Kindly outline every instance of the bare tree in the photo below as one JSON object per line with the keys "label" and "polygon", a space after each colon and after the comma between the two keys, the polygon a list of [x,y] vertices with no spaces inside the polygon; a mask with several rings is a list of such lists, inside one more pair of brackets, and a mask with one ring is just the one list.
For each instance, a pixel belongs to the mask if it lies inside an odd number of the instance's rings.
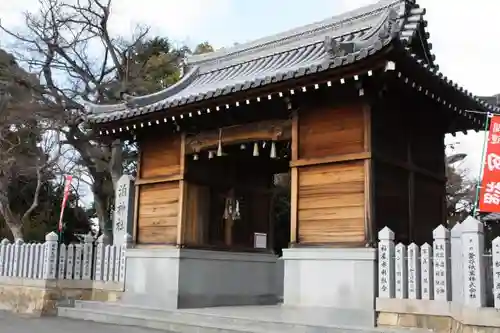
{"label": "bare tree", "polygon": [[[115,185],[130,159],[123,153],[129,146],[119,141],[108,142],[98,141],[90,129],[86,127],[84,122],[86,114],[84,106],[85,101],[102,104],[119,102],[123,93],[136,95],[151,92],[175,82],[179,77],[179,64],[184,54],[190,51],[186,48],[174,49],[166,38],[147,39],[148,27],[138,26],[131,37],[116,36],[111,33],[109,26],[111,11],[111,0],[39,0],[39,11],[24,13],[25,29],[21,31],[13,31],[0,24],[1,29],[15,39],[16,43],[15,47],[17,59],[39,76],[39,83],[33,86],[38,102],[51,109],[59,111],[60,127],[64,137],[64,143],[71,146],[77,151],[72,166],[91,186],[100,227],[105,233],[111,229],[111,212]],[[206,43],[201,50],[211,51],[210,45]],[[134,153],[134,149],[125,151]]]}
{"label": "bare tree", "polygon": [[[59,157],[59,145],[58,131],[50,131],[52,123],[45,118],[50,112],[37,104],[32,98],[31,87],[36,81],[19,67],[12,56],[4,51],[0,50],[0,213],[15,239],[22,239],[22,227],[28,222],[39,205],[39,198],[42,185],[47,180],[43,177]],[[17,204],[18,199],[16,194],[21,191],[22,183],[20,179],[28,179],[36,183],[30,204],[26,210],[20,211]],[[22,109],[18,106],[22,104]]]}
{"label": "bare tree", "polygon": [[137,36],[129,40],[111,35],[108,25],[110,15],[111,1],[94,0],[66,2],[58,0],[39,0],[39,10],[35,13],[25,13],[25,31],[12,31],[2,26],[0,27],[17,41],[17,58],[35,72],[39,73],[40,83],[34,87],[38,101],[60,113],[60,126],[65,139],[63,143],[71,145],[78,153],[78,160],[74,162],[85,166],[88,173],[101,230],[108,230],[110,219],[110,203],[113,199],[114,185],[122,173],[122,146],[120,142],[101,142],[96,140],[92,133],[83,123],[85,116],[84,102],[109,103],[118,101],[120,91],[127,90],[127,65],[129,52],[143,39],[147,32],[145,28],[137,30]]}

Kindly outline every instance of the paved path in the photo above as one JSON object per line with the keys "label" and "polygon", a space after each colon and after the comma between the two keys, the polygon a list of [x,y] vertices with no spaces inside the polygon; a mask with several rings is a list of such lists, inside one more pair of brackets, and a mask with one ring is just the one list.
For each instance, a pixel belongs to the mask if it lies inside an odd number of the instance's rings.
{"label": "paved path", "polygon": [[62,318],[53,317],[37,318],[22,317],[3,312],[0,311],[0,332],[17,333],[25,333],[29,332],[44,333],[123,333],[167,333],[169,332],[149,329],[126,326],[120,326],[103,324],[86,321],[79,321]]}

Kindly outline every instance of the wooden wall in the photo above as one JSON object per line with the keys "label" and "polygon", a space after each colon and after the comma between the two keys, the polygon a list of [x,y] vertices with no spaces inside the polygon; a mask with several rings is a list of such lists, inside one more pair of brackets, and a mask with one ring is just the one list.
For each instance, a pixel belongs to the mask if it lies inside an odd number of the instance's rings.
{"label": "wooden wall", "polygon": [[323,244],[363,246],[369,236],[370,205],[369,200],[370,148],[369,121],[369,109],[360,104],[351,104],[342,106],[318,107],[304,111],[295,116],[292,131],[292,173],[291,238],[292,243],[309,244]]}
{"label": "wooden wall", "polygon": [[[393,91],[372,105],[372,128],[373,140],[372,145],[374,186],[373,190],[374,212],[374,221],[377,231],[388,225],[395,233],[396,241],[408,244],[414,242],[421,244],[432,240],[432,230],[438,225],[445,222],[445,187],[444,144],[445,124],[442,118],[442,110],[437,110],[435,106],[413,96],[406,96],[400,91]],[[413,100],[410,105],[406,100]],[[405,96],[405,100],[400,97]]]}
{"label": "wooden wall", "polygon": [[135,233],[134,238],[138,244],[178,244],[178,233],[182,214],[181,210],[185,186],[183,182],[183,151],[182,147],[183,141],[180,135],[167,137],[159,135],[155,135],[139,140],[140,156],[136,193]]}

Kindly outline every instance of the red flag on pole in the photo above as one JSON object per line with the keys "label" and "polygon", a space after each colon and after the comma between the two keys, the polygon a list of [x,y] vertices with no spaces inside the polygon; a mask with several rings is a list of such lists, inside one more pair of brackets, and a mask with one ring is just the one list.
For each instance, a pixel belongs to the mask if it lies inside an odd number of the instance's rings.
{"label": "red flag on pole", "polygon": [[70,175],[66,175],[65,177],[65,181],[64,192],[62,201],[60,218],[58,226],[58,231],[61,232],[63,228],[63,217],[65,208],[69,194],[72,180],[73,177]]}
{"label": "red flag on pole", "polygon": [[479,209],[483,212],[500,212],[500,116],[492,116],[490,124],[485,158],[483,168],[483,176],[481,182],[481,186],[479,202]]}

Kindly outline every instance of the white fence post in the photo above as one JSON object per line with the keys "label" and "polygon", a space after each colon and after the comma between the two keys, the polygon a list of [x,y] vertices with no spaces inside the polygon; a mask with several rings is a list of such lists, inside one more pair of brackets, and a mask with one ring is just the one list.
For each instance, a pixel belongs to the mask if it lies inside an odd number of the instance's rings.
{"label": "white fence post", "polygon": [[433,242],[434,262],[434,294],[435,300],[444,301],[450,301],[451,295],[451,290],[450,259],[449,261],[450,253],[450,235],[448,230],[443,225],[439,225],[433,232],[434,244]]}
{"label": "white fence post", "polygon": [[82,276],[82,244],[75,244],[74,247],[74,279],[77,280],[81,280]]}
{"label": "white fence post", "polygon": [[399,299],[405,299],[408,297],[407,290],[408,277],[407,274],[407,266],[406,262],[407,258],[407,253],[405,245],[400,243],[395,246],[395,297]]}
{"label": "white fence post", "polygon": [[419,252],[420,254],[419,247],[415,243],[411,243],[408,247],[407,251],[408,261],[407,259],[408,265],[408,299],[421,299],[421,280],[419,258]]}
{"label": "white fence post", "polygon": [[492,256],[493,270],[492,268],[493,276],[493,288],[494,306],[496,309],[500,309],[500,235],[492,241]]}
{"label": "white fence post", "polygon": [[102,271],[104,281],[109,281],[110,276],[112,276],[112,273],[110,273],[112,265],[110,264],[111,248],[111,244],[110,246],[109,244],[104,247],[104,256],[103,273]]}
{"label": "white fence post", "polygon": [[116,260],[116,246],[114,245],[110,245],[109,250],[109,257],[108,276],[108,281],[114,281],[114,272]]}
{"label": "white fence post", "polygon": [[35,266],[37,263],[37,258],[35,255],[36,244],[34,243],[32,244],[30,244],[29,251],[29,256],[30,260],[28,268],[27,277],[30,279],[34,279],[36,274],[35,271]]}
{"label": "white fence post", "polygon": [[22,265],[21,261],[22,259],[21,255],[21,251],[23,244],[23,240],[21,239],[16,239],[14,245],[13,269],[13,273],[12,276],[15,277],[20,277],[22,272]]}
{"label": "white fence post", "polygon": [[41,279],[43,276],[44,253],[44,244],[39,243],[35,245],[35,256],[34,275],[34,279]]}
{"label": "white fence post", "polygon": [[378,266],[379,284],[379,298],[394,298],[395,292],[395,282],[394,259],[394,232],[386,226],[378,234],[379,239],[378,250],[379,268]]}
{"label": "white fence post", "polygon": [[58,278],[61,279],[65,279],[66,277],[67,256],[67,248],[65,244],[61,244],[59,248],[59,259]]}
{"label": "white fence post", "polygon": [[44,244],[44,261],[43,278],[47,280],[48,279],[56,279],[57,255],[58,249],[58,236],[54,231],[46,235],[46,241]]}
{"label": "white fence post", "polygon": [[94,279],[98,281],[102,281],[103,279],[103,269],[104,249],[104,235],[98,236],[96,249],[95,270],[95,275]]}
{"label": "white fence post", "polygon": [[75,254],[75,248],[74,244],[70,244],[67,246],[66,257],[67,255],[66,275],[66,279],[70,280],[74,280],[73,272],[74,274]]}
{"label": "white fence post", "polygon": [[87,234],[84,238],[83,253],[83,270],[82,279],[85,280],[91,280],[92,276],[92,272],[93,244],[93,237],[91,234]]}
{"label": "white fence post", "polygon": [[9,240],[5,238],[0,242],[0,276],[6,276],[7,270],[8,269],[7,246],[9,244]]}
{"label": "white fence post", "polygon": [[451,230],[451,260],[452,282],[452,300],[461,304],[463,304],[464,300],[464,289],[463,270],[464,272],[463,263],[462,236],[462,224],[457,222]]}
{"label": "white fence post", "polygon": [[124,237],[124,242],[121,246],[120,262],[119,273],[119,277],[118,281],[123,282],[125,281],[126,267],[126,250],[131,246],[132,242],[132,237],[131,235],[127,233]]}
{"label": "white fence post", "polygon": [[481,307],[485,306],[486,299],[485,290],[485,284],[484,249],[484,243],[483,224],[469,215],[462,224],[462,244],[464,263],[464,276],[463,274],[465,288],[464,297],[464,304],[470,307]]}
{"label": "white fence post", "polygon": [[432,246],[425,242],[421,247],[421,272],[422,294],[422,299],[427,300],[434,300],[434,284],[433,261],[433,255]]}
{"label": "white fence post", "polygon": [[8,271],[7,276],[11,277],[15,275],[13,275],[14,264],[13,266],[14,258],[14,244],[8,244],[7,247],[7,255]]}
{"label": "white fence post", "polygon": [[115,255],[114,259],[113,270],[113,281],[119,281],[120,270],[121,256],[121,250],[122,246],[116,245],[113,246]]}
{"label": "white fence post", "polygon": [[24,244],[23,242],[20,247],[19,266],[18,273],[18,277],[26,277],[24,276],[25,272],[24,269],[26,264],[27,258],[27,251],[26,251],[28,244]]}

